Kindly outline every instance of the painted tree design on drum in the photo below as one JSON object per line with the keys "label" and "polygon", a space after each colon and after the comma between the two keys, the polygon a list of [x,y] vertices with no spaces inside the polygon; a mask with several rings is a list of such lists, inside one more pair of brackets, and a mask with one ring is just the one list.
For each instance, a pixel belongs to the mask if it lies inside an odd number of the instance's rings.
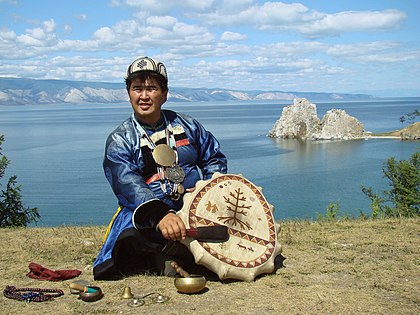
{"label": "painted tree design on drum", "polygon": [[222,221],[226,224],[231,223],[233,227],[238,225],[242,228],[240,229],[244,229],[253,230],[249,223],[244,220],[240,219],[241,216],[246,217],[248,212],[244,210],[250,209],[252,205],[246,205],[245,203],[247,198],[242,194],[244,194],[239,187],[238,189],[235,190],[235,193],[229,192],[229,197],[223,196],[225,202],[228,204],[226,209],[233,214],[229,216],[219,216],[218,219]]}

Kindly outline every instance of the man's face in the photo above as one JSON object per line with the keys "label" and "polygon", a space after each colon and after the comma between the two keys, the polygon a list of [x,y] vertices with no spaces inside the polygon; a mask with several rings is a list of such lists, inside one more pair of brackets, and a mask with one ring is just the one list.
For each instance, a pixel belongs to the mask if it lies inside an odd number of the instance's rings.
{"label": "man's face", "polygon": [[149,125],[155,125],[159,121],[161,113],[161,109],[162,105],[167,99],[167,95],[168,91],[163,91],[160,87],[158,83],[153,79],[147,79],[146,81],[142,81],[137,78],[132,81],[130,86],[129,93],[130,102],[134,111],[135,115],[140,121]]}

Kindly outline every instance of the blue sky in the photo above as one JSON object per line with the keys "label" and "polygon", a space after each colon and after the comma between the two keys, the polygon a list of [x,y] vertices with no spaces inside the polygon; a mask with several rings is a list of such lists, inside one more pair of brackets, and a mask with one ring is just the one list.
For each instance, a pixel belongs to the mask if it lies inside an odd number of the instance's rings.
{"label": "blue sky", "polygon": [[247,90],[272,90],[318,92],[373,92],[383,95],[396,93],[402,96],[420,96],[420,1],[415,0],[291,1],[223,0],[106,0],[100,1],[0,0],[0,76],[88,81],[122,82],[128,65],[137,57],[146,55],[164,62],[168,69],[170,87],[202,87]]}

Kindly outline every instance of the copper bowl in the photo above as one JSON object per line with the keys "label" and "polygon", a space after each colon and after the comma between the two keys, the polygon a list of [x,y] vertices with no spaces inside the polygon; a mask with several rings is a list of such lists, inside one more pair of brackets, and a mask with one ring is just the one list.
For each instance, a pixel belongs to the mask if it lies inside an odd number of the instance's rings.
{"label": "copper bowl", "polygon": [[207,281],[205,277],[200,275],[189,275],[189,277],[181,277],[175,278],[174,283],[175,286],[180,293],[185,293],[189,294],[196,293],[201,291],[205,288],[206,284]]}
{"label": "copper bowl", "polygon": [[90,286],[88,287],[96,290],[96,292],[81,292],[79,293],[80,299],[86,302],[93,302],[99,300],[103,297],[103,293],[101,289],[98,287],[94,286]]}

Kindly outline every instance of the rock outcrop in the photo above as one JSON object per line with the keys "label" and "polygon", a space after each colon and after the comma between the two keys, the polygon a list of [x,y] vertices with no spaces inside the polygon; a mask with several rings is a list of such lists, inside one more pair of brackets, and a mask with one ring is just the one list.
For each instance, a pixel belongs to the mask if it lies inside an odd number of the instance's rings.
{"label": "rock outcrop", "polygon": [[345,140],[350,139],[360,139],[365,137],[364,127],[356,118],[349,115],[343,110],[333,109],[326,112],[321,122],[321,128],[320,133],[316,138],[323,139],[341,139]]}
{"label": "rock outcrop", "polygon": [[420,140],[420,122],[417,122],[401,130],[400,135],[402,140]]}
{"label": "rock outcrop", "polygon": [[279,120],[277,120],[269,134],[270,137],[287,138],[297,138],[304,139],[311,138],[313,134],[318,133],[321,122],[317,115],[316,105],[309,102],[305,99],[294,99],[293,104],[283,108],[282,114]]}
{"label": "rock outcrop", "polygon": [[363,125],[355,118],[347,114],[344,110],[334,109],[327,111],[322,120],[318,119],[316,105],[311,103],[304,98],[300,99],[294,99],[294,104],[284,107],[280,119],[276,121],[272,129],[267,136],[281,138],[292,138],[308,140],[338,140],[361,139],[366,137]]}

